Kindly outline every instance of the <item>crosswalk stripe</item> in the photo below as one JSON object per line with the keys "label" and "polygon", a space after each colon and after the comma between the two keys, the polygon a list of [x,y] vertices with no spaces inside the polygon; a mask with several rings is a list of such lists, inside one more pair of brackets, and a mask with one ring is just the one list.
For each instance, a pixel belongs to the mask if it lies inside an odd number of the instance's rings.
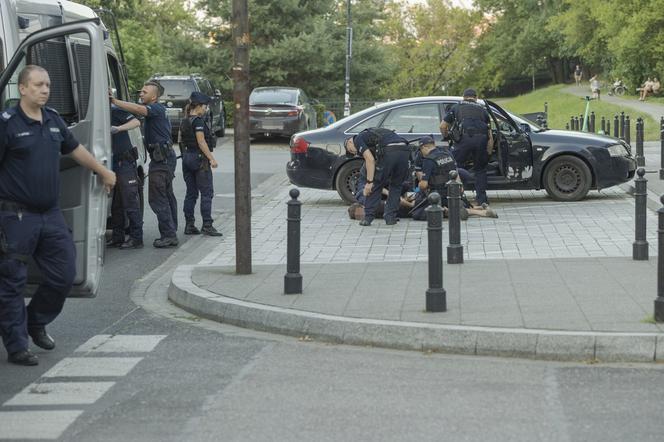
{"label": "crosswalk stripe", "polygon": [[47,378],[60,377],[117,377],[124,376],[139,362],[144,358],[136,357],[126,357],[122,358],[110,357],[103,357],[99,358],[93,357],[72,357],[61,360],[42,376]]}
{"label": "crosswalk stripe", "polygon": [[50,383],[35,383],[31,384],[4,404],[4,406],[39,406],[91,404],[95,402],[115,384],[115,382],[54,382]]}
{"label": "crosswalk stripe", "polygon": [[167,335],[98,335],[93,337],[74,351],[77,352],[117,353],[149,352],[152,351]]}
{"label": "crosswalk stripe", "polygon": [[0,440],[7,439],[56,439],[84,412],[81,410],[63,410],[61,411],[0,411]]}

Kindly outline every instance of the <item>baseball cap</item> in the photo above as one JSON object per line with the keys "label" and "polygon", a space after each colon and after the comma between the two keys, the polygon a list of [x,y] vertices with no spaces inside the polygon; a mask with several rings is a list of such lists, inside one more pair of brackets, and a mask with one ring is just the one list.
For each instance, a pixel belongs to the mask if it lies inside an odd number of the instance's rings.
{"label": "baseball cap", "polygon": [[435,142],[433,138],[429,136],[425,136],[419,139],[419,147],[430,144],[435,144]]}
{"label": "baseball cap", "polygon": [[191,103],[195,105],[198,104],[209,104],[210,100],[210,97],[200,92],[192,92],[189,99]]}
{"label": "baseball cap", "polygon": [[465,97],[477,97],[477,93],[474,89],[470,88],[468,88],[464,90],[463,95]]}

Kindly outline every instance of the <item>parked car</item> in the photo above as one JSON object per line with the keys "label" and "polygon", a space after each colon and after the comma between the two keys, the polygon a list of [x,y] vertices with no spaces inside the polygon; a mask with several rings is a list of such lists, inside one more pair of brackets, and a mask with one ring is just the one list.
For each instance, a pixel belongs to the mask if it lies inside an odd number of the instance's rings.
{"label": "parked car", "polygon": [[303,90],[298,88],[272,86],[274,87],[258,87],[251,92],[249,100],[250,104],[250,135],[256,136],[260,135],[267,136],[275,135],[280,136],[290,136],[297,132],[317,128],[317,118],[314,106],[315,101],[310,99]]}
{"label": "parked car", "polygon": [[167,109],[167,114],[172,126],[172,137],[174,142],[177,142],[180,122],[184,116],[184,108],[192,92],[201,92],[210,97],[211,101],[209,105],[209,118],[211,122],[211,127],[216,136],[221,137],[225,136],[225,120],[226,114],[221,94],[221,92],[212,85],[208,79],[197,74],[183,75],[167,75],[155,74],[151,79],[159,82],[164,87],[164,94],[159,98],[159,102],[165,105]]}
{"label": "parked car", "polygon": [[[545,189],[551,198],[561,201],[574,201],[583,199],[591,188],[599,190],[628,181],[634,176],[636,165],[629,145],[622,140],[606,136],[577,132],[547,129],[505,110],[489,100],[479,100],[491,114],[491,126],[496,142],[487,173],[489,190],[512,189]],[[385,127],[393,130],[411,142],[425,135],[432,135],[438,144],[446,144],[439,131],[439,123],[454,104],[460,102],[462,97],[420,97],[397,100],[375,106],[352,115],[324,128],[298,133],[292,136],[290,142],[291,158],[286,167],[289,180],[296,186],[336,190],[344,201],[352,203],[362,159],[345,154],[343,140],[369,127]],[[473,181],[464,184],[466,188],[473,189]]]}

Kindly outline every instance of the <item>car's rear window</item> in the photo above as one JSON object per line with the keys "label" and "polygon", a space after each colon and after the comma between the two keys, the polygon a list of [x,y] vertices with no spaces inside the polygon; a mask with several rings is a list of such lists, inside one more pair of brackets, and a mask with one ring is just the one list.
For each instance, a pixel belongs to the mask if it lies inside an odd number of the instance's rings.
{"label": "car's rear window", "polygon": [[249,101],[250,101],[250,105],[257,104],[296,104],[297,100],[297,95],[296,91],[273,89],[267,89],[263,90],[255,90],[251,93]]}
{"label": "car's rear window", "polygon": [[158,80],[160,84],[164,87],[164,92],[163,97],[174,98],[189,98],[190,94],[195,91],[193,81],[189,80],[165,80],[161,79],[163,80]]}

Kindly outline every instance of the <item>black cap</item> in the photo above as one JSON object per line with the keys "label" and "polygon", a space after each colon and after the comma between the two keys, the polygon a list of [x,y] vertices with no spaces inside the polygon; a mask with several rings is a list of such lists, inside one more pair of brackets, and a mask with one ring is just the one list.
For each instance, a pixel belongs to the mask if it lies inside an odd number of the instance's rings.
{"label": "black cap", "polygon": [[463,93],[463,97],[477,97],[477,93],[474,89],[470,88],[466,88]]}
{"label": "black cap", "polygon": [[191,103],[195,105],[199,104],[203,104],[207,105],[210,101],[210,97],[200,92],[192,92],[189,99]]}
{"label": "black cap", "polygon": [[435,142],[433,138],[429,136],[425,136],[419,139],[419,146],[421,147],[425,145],[431,144],[435,144]]}

